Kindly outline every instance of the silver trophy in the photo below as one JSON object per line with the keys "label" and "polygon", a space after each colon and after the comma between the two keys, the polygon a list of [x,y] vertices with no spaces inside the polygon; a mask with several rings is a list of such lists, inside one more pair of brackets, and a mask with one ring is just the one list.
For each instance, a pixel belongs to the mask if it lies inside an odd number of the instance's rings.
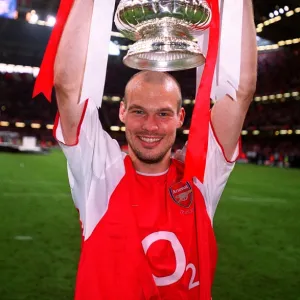
{"label": "silver trophy", "polygon": [[121,0],[115,15],[115,23],[119,31],[126,37],[136,42],[130,48],[127,54],[124,58],[124,64],[130,67],[141,70],[168,71],[174,71],[194,68],[204,64],[205,58],[194,40],[196,36],[200,34],[209,26],[212,16],[210,6],[206,0]]}

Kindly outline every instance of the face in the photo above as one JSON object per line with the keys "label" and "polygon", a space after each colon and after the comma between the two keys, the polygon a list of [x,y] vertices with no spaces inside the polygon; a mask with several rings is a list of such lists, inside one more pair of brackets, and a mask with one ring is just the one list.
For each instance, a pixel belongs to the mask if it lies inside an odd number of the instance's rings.
{"label": "face", "polygon": [[183,108],[178,109],[178,103],[180,95],[178,88],[174,82],[168,82],[161,84],[140,81],[126,96],[126,104],[121,102],[120,111],[120,118],[126,127],[126,136],[129,146],[129,150],[136,158],[145,163],[150,164],[156,164],[163,160],[166,156],[170,156],[171,149],[175,141],[177,128],[182,126],[184,119],[185,113]]}

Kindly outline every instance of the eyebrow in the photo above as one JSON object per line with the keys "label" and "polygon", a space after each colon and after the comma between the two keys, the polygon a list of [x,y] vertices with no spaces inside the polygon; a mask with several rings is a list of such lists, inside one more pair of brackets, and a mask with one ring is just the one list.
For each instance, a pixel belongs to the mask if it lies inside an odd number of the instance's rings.
{"label": "eyebrow", "polygon": [[134,105],[130,105],[128,108],[128,110],[138,109],[145,110],[145,108],[141,106],[133,104]]}
{"label": "eyebrow", "polygon": [[169,112],[173,114],[174,114],[174,110],[168,107],[164,107],[166,108],[161,108],[156,111],[161,112]]}
{"label": "eyebrow", "polygon": [[[139,105],[134,104],[130,106],[129,106],[128,110],[138,109],[142,110],[146,110],[147,109]],[[171,108],[167,107],[162,107],[164,108],[160,108],[156,111],[159,112],[165,111],[169,112],[174,113],[174,112]]]}

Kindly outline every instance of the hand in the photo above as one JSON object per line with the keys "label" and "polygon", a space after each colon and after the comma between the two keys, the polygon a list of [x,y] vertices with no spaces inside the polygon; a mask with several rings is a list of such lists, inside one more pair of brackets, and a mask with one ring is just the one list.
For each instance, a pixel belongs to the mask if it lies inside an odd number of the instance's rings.
{"label": "hand", "polygon": [[181,150],[177,150],[174,155],[173,158],[179,161],[184,162],[185,160],[186,154],[187,142]]}

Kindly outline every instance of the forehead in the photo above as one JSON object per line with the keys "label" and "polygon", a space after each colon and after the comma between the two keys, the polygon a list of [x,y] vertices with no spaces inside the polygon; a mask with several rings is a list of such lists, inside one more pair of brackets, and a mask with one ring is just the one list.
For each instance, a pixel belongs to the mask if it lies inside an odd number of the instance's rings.
{"label": "forehead", "polygon": [[175,109],[177,109],[179,98],[180,100],[180,92],[178,88],[175,83],[171,81],[159,82],[150,82],[138,81],[129,86],[128,90],[126,92],[126,96],[127,106],[129,107],[132,105],[139,105],[151,109],[158,109],[162,107],[169,107]]}

